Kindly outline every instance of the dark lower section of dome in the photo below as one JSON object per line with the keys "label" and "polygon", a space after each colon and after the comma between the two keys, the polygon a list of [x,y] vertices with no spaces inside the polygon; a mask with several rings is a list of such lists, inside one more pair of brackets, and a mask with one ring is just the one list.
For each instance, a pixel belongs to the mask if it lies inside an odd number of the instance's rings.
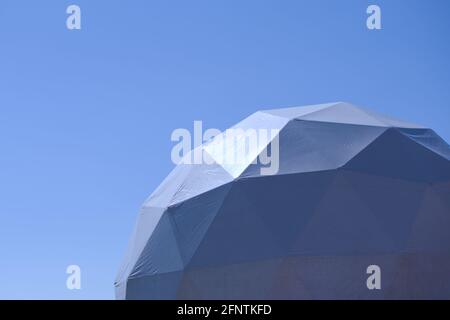
{"label": "dark lower section of dome", "polygon": [[[224,266],[194,269],[129,279],[126,288],[126,297],[118,290],[116,297],[130,299],[446,299],[450,298],[450,255],[436,254],[406,254],[385,254],[365,256],[296,256]],[[367,279],[371,276],[367,272],[367,266],[376,265],[380,267],[380,289],[368,290]]]}

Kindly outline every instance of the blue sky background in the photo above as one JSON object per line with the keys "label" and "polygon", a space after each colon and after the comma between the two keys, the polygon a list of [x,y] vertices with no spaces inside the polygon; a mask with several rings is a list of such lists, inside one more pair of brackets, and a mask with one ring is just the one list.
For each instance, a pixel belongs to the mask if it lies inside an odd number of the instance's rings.
{"label": "blue sky background", "polygon": [[[123,1],[1,0],[0,5],[0,298],[114,299],[113,281],[141,204],[172,168],[170,133],[177,128],[192,128],[194,120],[203,120],[206,127],[224,129],[259,109],[321,103],[335,101],[346,101],[431,127],[450,142],[449,118],[450,114],[450,0],[371,1],[359,0],[264,1],[260,0]],[[80,5],[82,12],[82,31],[66,30],[66,7],[71,4]],[[366,9],[369,4],[378,4],[382,11],[382,31],[371,31],[366,28]],[[82,269],[82,289],[70,291],[66,287],[66,266],[77,263]]]}

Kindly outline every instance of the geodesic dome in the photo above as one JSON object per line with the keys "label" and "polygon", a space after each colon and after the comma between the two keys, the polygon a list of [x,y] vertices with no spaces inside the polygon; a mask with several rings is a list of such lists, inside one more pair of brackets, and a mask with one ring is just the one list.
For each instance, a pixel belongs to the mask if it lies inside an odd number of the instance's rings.
{"label": "geodesic dome", "polygon": [[[142,206],[129,247],[115,283],[117,298],[138,299],[319,299],[450,298],[450,146],[431,129],[386,117],[346,103],[334,103],[322,105],[259,111],[237,124],[235,128],[278,129],[279,164],[277,174],[262,175],[259,161],[235,164],[179,164]],[[369,265],[378,265],[381,271],[381,289],[369,290],[366,284]],[[249,150],[251,160],[267,149],[273,140]],[[217,160],[217,149],[211,149],[215,138],[199,148]]]}

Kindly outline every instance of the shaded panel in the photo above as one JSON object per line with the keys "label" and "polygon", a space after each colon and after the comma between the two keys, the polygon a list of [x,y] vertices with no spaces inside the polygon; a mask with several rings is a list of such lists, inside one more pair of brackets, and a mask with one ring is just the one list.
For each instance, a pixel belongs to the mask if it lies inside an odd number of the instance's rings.
{"label": "shaded panel", "polygon": [[193,255],[219,210],[232,184],[230,184],[217,188],[198,196],[171,207],[168,210],[180,251],[184,264],[188,263]]}
{"label": "shaded panel", "polygon": [[183,272],[172,272],[149,276],[143,276],[138,278],[130,279],[127,284],[127,290],[126,299],[133,300],[150,300],[177,299],[177,291],[183,275]]}
{"label": "shaded panel", "polygon": [[345,177],[345,172],[338,172],[335,178],[314,210],[307,224],[302,231],[298,233],[296,240],[291,249],[293,254],[314,255],[362,255],[370,253],[390,252],[396,249],[394,242],[389,235],[385,233],[381,225],[374,216],[364,201],[359,197]]}
{"label": "shaded panel", "polygon": [[[321,171],[335,169],[343,165],[352,158],[384,132],[387,128],[343,124],[293,120],[279,133],[279,156],[274,155],[271,149],[271,153],[274,161],[278,161],[279,165],[278,174],[283,174],[307,172]],[[259,163],[250,165],[240,177],[246,177],[259,176],[261,173],[261,164]]]}
{"label": "shaded panel", "polygon": [[[448,208],[431,186],[427,186],[423,197],[419,207],[418,213],[413,224],[411,236],[409,242],[409,247],[415,251],[450,253],[450,206]],[[448,196],[450,197],[450,191]]]}
{"label": "shaded panel", "polygon": [[344,167],[353,170],[389,177],[421,181],[437,181],[448,180],[450,177],[450,162],[426,148],[406,137],[396,129],[389,129],[367,147],[347,163]]}
{"label": "shaded panel", "polygon": [[165,208],[161,208],[145,207],[147,208],[142,208],[140,214],[139,214],[131,237],[130,238],[126,253],[118,272],[116,279],[116,285],[125,283],[143,250],[165,211]]}
{"label": "shaded panel", "polygon": [[446,159],[450,161],[450,146],[440,137],[431,129],[399,129],[400,132],[406,136],[414,141],[440,155]]}
{"label": "shaded panel", "polygon": [[409,250],[408,244],[412,231],[412,227],[418,215],[422,200],[425,195],[426,184],[421,182],[391,178],[349,171],[345,171],[346,180],[350,183],[353,188],[354,192],[370,211],[371,214],[380,226],[383,233],[388,234],[393,241],[392,250]]}
{"label": "shaded panel", "polygon": [[280,260],[263,260],[259,261],[228,265],[223,265],[211,267],[194,268],[185,271],[184,277],[179,289],[179,295],[180,299],[267,299],[271,292],[274,280],[279,269]]}
{"label": "shaded panel", "polygon": [[242,179],[234,182],[231,189],[214,221],[207,232],[192,261],[192,265],[230,264],[242,261],[251,261],[256,259],[271,258],[285,254],[289,251],[290,247],[309,219],[333,177],[334,172],[315,173]]}
{"label": "shaded panel", "polygon": [[130,275],[130,278],[136,277],[140,277],[144,275],[152,275],[160,273],[164,273],[182,270],[183,264],[180,254],[175,236],[172,227],[169,214],[165,212],[151,236],[148,242],[143,250]]}

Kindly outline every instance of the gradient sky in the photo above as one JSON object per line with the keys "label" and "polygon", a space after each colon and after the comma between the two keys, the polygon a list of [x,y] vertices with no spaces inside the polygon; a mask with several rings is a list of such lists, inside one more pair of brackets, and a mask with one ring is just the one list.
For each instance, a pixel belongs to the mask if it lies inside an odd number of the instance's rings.
{"label": "gradient sky", "polygon": [[[347,0],[271,1],[255,0],[125,1],[1,0],[0,9],[0,298],[81,299],[114,299],[114,279],[141,204],[173,167],[170,157],[170,133],[177,128],[192,129],[194,120],[203,120],[206,127],[224,129],[259,109],[293,106],[338,101],[346,101],[431,127],[446,140],[450,142],[450,40],[450,1],[446,0]],[[382,30],[372,32],[366,28],[366,9],[369,4],[378,4],[382,11]],[[77,263],[82,269],[82,290],[66,290],[66,266]],[[82,12],[82,30],[69,31],[66,27],[66,7],[71,4],[80,5]]]}

